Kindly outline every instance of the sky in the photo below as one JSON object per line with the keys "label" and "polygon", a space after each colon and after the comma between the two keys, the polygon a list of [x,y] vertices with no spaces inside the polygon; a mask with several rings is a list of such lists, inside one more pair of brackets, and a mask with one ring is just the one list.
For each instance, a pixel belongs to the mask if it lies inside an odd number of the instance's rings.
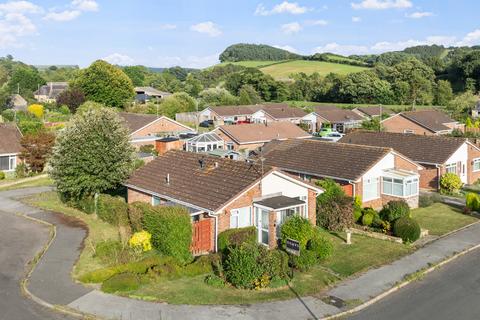
{"label": "sky", "polygon": [[312,54],[318,52],[331,52],[345,55],[376,53],[403,49],[409,46],[425,44],[442,44],[447,46],[480,45],[480,22],[478,18],[480,0],[330,0],[172,0],[38,0],[0,1],[0,56],[11,54],[17,60],[36,65],[77,65],[84,67],[100,58],[119,65],[145,65],[151,67],[166,67],[178,65],[185,67],[202,68],[218,63],[218,56],[227,46],[237,43],[257,43],[267,44],[302,54]]}

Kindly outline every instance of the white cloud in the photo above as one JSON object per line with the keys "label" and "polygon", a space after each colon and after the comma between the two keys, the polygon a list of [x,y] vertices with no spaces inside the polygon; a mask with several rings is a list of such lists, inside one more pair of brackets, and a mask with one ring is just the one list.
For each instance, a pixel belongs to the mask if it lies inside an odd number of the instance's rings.
{"label": "white cloud", "polygon": [[157,58],[156,65],[162,67],[167,67],[180,66],[188,68],[203,68],[211,66],[216,64],[219,62],[218,58],[220,53],[215,53],[215,54],[204,56],[188,56],[184,57],[178,56],[161,56]]}
{"label": "white cloud", "polygon": [[351,3],[352,9],[367,9],[374,10],[395,9],[400,9],[409,8],[413,6],[412,2],[409,0],[364,0],[357,3]]}
{"label": "white cloud", "polygon": [[328,25],[328,21],[324,20],[309,20],[305,22],[306,25],[313,26],[324,26]]}
{"label": "white cloud", "polygon": [[22,45],[18,41],[18,37],[21,37],[33,35],[37,33],[37,29],[30,19],[24,15],[20,13],[7,13],[0,21],[0,48],[4,48],[12,46],[16,46],[17,47]]}
{"label": "white cloud", "polygon": [[77,10],[64,10],[66,11],[58,12],[51,12],[47,14],[42,18],[45,20],[50,20],[60,22],[70,21],[73,20],[79,16],[80,16],[81,12]]}
{"label": "white cloud", "polygon": [[256,15],[265,16],[277,14],[287,13],[296,15],[305,13],[310,10],[309,8],[302,6],[301,6],[296,2],[291,2],[285,1],[281,3],[274,6],[271,10],[267,10],[261,2],[257,7],[254,14]]}
{"label": "white cloud", "polygon": [[368,53],[368,47],[364,46],[356,45],[341,45],[337,43],[329,43],[324,46],[320,46],[313,49],[313,53],[334,53],[344,55],[359,54],[363,54]]}
{"label": "white cloud", "polygon": [[288,35],[292,34],[297,33],[303,29],[303,27],[297,22],[293,22],[291,23],[283,24],[281,27],[282,32]]}
{"label": "white cloud", "polygon": [[286,50],[293,53],[299,53],[299,51],[293,47],[289,45],[273,45],[273,47],[281,49]]}
{"label": "white cloud", "polygon": [[162,24],[158,27],[162,30],[173,30],[177,28],[177,25],[173,24]]}
{"label": "white cloud", "polygon": [[457,46],[471,46],[480,44],[480,29],[477,29],[469,33],[460,41],[455,44]]}
{"label": "white cloud", "polygon": [[40,13],[44,10],[42,8],[28,1],[8,1],[10,2],[2,3],[0,5],[0,12],[5,13]]}
{"label": "white cloud", "polygon": [[436,35],[434,36],[430,36],[426,38],[426,42],[429,44],[435,44],[439,45],[450,46],[454,44],[456,39],[456,37],[454,36],[448,36]]}
{"label": "white cloud", "polygon": [[414,46],[423,45],[427,43],[425,41],[411,40],[407,40],[405,41],[392,42],[386,41],[378,42],[371,46],[371,51],[379,52],[392,51],[397,51],[405,49],[405,48]]}
{"label": "white cloud", "polygon": [[356,16],[355,16],[353,17],[352,18],[352,22],[356,23],[361,22],[361,18]]}
{"label": "white cloud", "polygon": [[104,60],[112,64],[119,65],[133,65],[135,61],[133,61],[135,60],[127,55],[125,55],[118,53],[114,53],[102,58],[102,60]]}
{"label": "white cloud", "polygon": [[409,18],[416,19],[420,19],[425,17],[429,17],[435,15],[431,12],[414,12],[412,13],[404,15]]}
{"label": "white cloud", "polygon": [[210,21],[206,21],[208,22],[204,22],[193,25],[189,28],[193,31],[206,34],[210,36],[211,37],[216,37],[222,34],[222,32],[217,25]]}
{"label": "white cloud", "polygon": [[72,2],[72,6],[79,10],[84,11],[98,11],[98,7],[99,7],[97,2],[93,0],[73,0]]}

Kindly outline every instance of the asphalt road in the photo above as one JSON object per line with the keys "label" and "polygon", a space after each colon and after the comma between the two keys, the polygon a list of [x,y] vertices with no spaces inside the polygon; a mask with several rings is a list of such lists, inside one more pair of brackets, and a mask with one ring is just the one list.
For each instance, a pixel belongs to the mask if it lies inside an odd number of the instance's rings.
{"label": "asphalt road", "polygon": [[22,295],[20,287],[20,282],[25,273],[25,264],[32,259],[48,240],[49,232],[47,227],[28,220],[24,218],[0,211],[0,320],[36,320],[51,319],[55,320],[64,319],[72,319],[63,315],[51,311],[41,306]]}
{"label": "asphalt road", "polygon": [[447,320],[469,320],[480,319],[480,251],[478,249],[457,259],[427,275],[422,279],[412,283],[361,312],[350,317],[349,319],[364,320],[386,319]]}

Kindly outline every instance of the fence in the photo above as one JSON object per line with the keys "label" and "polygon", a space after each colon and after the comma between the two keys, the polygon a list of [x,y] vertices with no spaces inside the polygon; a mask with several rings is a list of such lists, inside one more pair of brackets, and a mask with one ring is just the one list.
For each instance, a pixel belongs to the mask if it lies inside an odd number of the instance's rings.
{"label": "fence", "polygon": [[182,113],[177,113],[175,116],[175,120],[180,122],[189,123],[196,123],[198,118],[198,113],[196,112],[186,112]]}

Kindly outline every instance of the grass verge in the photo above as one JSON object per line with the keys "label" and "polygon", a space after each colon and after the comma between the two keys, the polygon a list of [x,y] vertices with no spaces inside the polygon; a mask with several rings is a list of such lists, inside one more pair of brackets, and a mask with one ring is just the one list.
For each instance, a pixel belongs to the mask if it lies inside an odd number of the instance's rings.
{"label": "grass verge", "polygon": [[[18,189],[33,187],[48,186],[52,186],[53,184],[53,180],[48,177],[43,177],[34,180],[20,181],[17,183],[12,185],[4,186],[3,187],[0,183],[0,191],[4,191]],[[14,181],[12,180],[7,180],[9,183]]]}

